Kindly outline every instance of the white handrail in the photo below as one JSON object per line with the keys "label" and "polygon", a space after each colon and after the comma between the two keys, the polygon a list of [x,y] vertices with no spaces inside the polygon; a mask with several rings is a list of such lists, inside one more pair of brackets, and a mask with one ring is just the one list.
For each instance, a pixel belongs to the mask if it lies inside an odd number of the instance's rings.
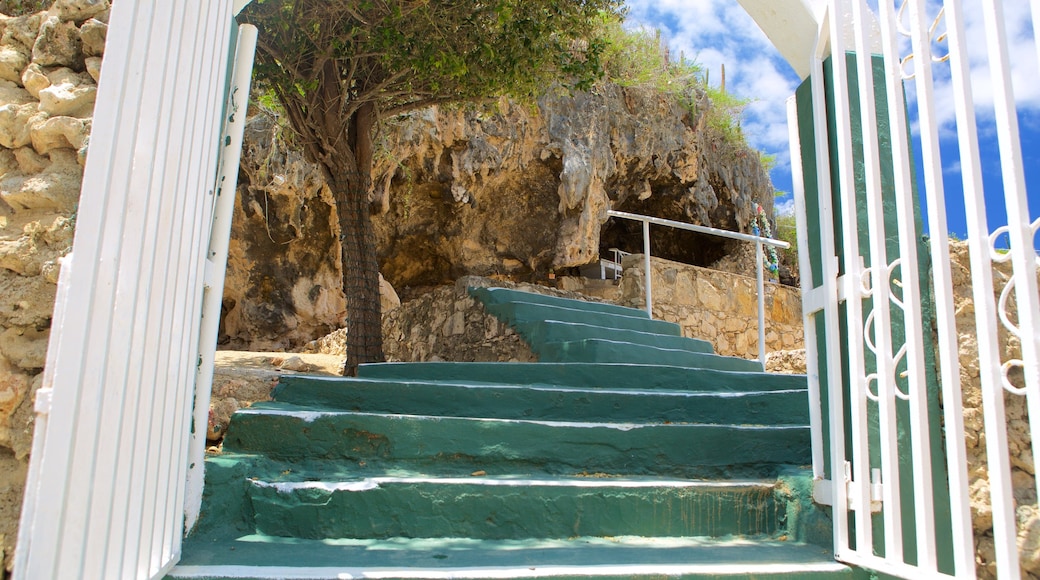
{"label": "white handrail", "polygon": [[756,243],[756,271],[758,310],[758,333],[759,359],[764,367],[766,361],[765,340],[765,324],[764,315],[765,301],[762,245],[790,248],[789,242],[747,234],[637,214],[612,210],[607,210],[608,216],[642,222],[643,227],[644,267],[644,276],[646,307],[648,315],[653,318],[652,301],[649,225],[654,224],[737,240]]}

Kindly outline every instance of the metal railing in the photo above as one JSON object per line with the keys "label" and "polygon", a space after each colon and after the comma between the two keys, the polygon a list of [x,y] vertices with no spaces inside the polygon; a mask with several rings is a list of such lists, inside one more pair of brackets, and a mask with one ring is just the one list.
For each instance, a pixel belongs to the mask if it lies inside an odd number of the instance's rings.
{"label": "metal railing", "polygon": [[[817,499],[833,505],[835,554],[840,560],[904,578],[935,577],[975,578],[976,545],[972,538],[962,385],[960,337],[976,334],[997,574],[1002,578],[1020,578],[1005,398],[1028,407],[1033,457],[1040,457],[1040,302],[1034,241],[1040,221],[1030,219],[1003,7],[999,0],[963,3],[959,0],[866,3],[861,0],[830,0],[821,21],[810,81],[789,104],[809,378]],[[966,212],[975,325],[957,325],[946,211],[946,188],[959,176]],[[984,77],[999,148],[1001,184],[984,185],[976,112],[985,106],[972,95]],[[925,249],[916,216],[917,188],[913,148],[921,152],[921,190],[926,201],[929,242]],[[984,192],[988,186],[1002,197],[1010,224],[990,231]],[[994,285],[994,265],[1008,263],[1012,273],[1002,287]],[[1040,4],[1032,2],[1032,32],[1040,32]],[[1018,353],[1002,345],[1000,332],[1018,338]],[[941,138],[954,133],[959,148],[940,148]],[[1011,246],[1006,253],[995,250],[997,238],[1006,234]],[[938,349],[932,350],[930,323],[935,324]],[[969,56],[969,43],[986,57]],[[911,88],[916,99],[906,99],[903,88]]]}
{"label": "metal railing", "polygon": [[764,366],[766,361],[765,328],[765,296],[763,263],[764,261],[763,246],[767,245],[782,248],[789,248],[790,244],[784,241],[747,234],[653,217],[612,210],[608,210],[608,216],[641,222],[643,231],[644,281],[646,310],[650,317],[653,317],[651,250],[650,235],[650,225],[654,224],[736,240],[754,243],[756,248],[756,262],[758,333],[759,360]]}

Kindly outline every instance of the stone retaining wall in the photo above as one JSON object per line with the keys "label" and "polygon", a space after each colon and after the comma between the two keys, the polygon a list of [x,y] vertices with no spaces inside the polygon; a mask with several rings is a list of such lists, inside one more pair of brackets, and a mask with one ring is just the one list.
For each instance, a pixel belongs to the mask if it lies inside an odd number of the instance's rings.
{"label": "stone retaining wall", "polygon": [[[652,299],[655,318],[676,322],[682,327],[684,336],[711,341],[718,354],[758,359],[757,279],[751,277],[652,258]],[[804,348],[800,290],[767,281],[765,292],[766,352]],[[643,255],[631,255],[623,260],[624,273],[621,281],[619,303],[636,308],[644,308]]]}

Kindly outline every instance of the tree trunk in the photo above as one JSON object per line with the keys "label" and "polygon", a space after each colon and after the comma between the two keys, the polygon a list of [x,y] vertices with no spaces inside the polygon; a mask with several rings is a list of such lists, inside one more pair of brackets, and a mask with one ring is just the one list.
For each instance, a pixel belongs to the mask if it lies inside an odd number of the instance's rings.
{"label": "tree trunk", "polygon": [[383,361],[379,272],[368,200],[368,184],[371,179],[372,128],[375,120],[374,111],[369,107],[362,107],[351,124],[350,139],[353,155],[344,155],[354,159],[343,159],[334,170],[330,168],[330,185],[335,201],[340,230],[343,275],[342,286],[346,299],[347,319],[346,358],[343,370],[344,376],[355,376],[359,364]]}

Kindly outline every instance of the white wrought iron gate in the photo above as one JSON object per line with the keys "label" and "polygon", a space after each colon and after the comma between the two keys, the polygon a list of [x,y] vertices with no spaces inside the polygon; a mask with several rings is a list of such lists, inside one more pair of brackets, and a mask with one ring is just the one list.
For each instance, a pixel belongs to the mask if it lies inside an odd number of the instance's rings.
{"label": "white wrought iron gate", "polygon": [[[810,75],[789,106],[812,413],[817,501],[833,506],[835,556],[840,560],[904,578],[937,577],[976,578],[976,558],[994,560],[999,578],[1021,577],[1016,516],[1036,509],[1035,457],[1040,456],[1040,306],[1037,242],[1040,220],[1030,216],[1012,72],[1010,37],[1006,28],[1005,5],[1028,15],[1024,1],[830,0],[822,17]],[[961,188],[967,217],[972,307],[956,300],[950,252],[946,211],[947,194],[961,196]],[[986,445],[985,464],[970,464],[966,451],[963,391],[970,388],[977,367],[986,430],[971,446]],[[987,553],[973,537],[968,484],[987,473],[991,499],[993,554]],[[1027,408],[1032,447],[1009,449],[1005,400]],[[992,118],[1001,161],[998,168],[986,168],[980,153],[978,112]],[[1001,197],[1008,217],[1007,226],[986,215],[985,195]],[[1040,31],[1040,0],[1031,0],[1033,42]],[[977,356],[959,351],[961,341],[977,340]],[[1000,184],[984,183],[983,170],[1000,171]],[[1036,66],[1040,54],[1017,55]],[[1040,70],[1033,69],[1027,82],[1040,83]],[[994,277],[995,267],[1008,275]]]}
{"label": "white wrought iron gate", "polygon": [[[196,444],[205,435],[210,375],[215,332],[226,255],[218,255],[222,237],[225,250],[231,220],[214,223],[214,214],[231,210],[227,203],[233,197],[241,136],[221,131],[243,122],[248,81],[231,90],[232,102],[224,108],[234,16],[245,0],[140,0],[114,3],[79,207],[73,252],[63,261],[43,384],[37,395],[35,433],[15,561],[15,579],[89,578],[160,578],[178,560],[187,507],[189,521],[199,500],[186,497],[186,478],[190,472],[196,488],[201,488],[201,447]],[[217,175],[219,151],[229,166],[223,179]],[[200,317],[208,297],[218,308]],[[203,411],[193,424],[192,411],[197,398]]]}

